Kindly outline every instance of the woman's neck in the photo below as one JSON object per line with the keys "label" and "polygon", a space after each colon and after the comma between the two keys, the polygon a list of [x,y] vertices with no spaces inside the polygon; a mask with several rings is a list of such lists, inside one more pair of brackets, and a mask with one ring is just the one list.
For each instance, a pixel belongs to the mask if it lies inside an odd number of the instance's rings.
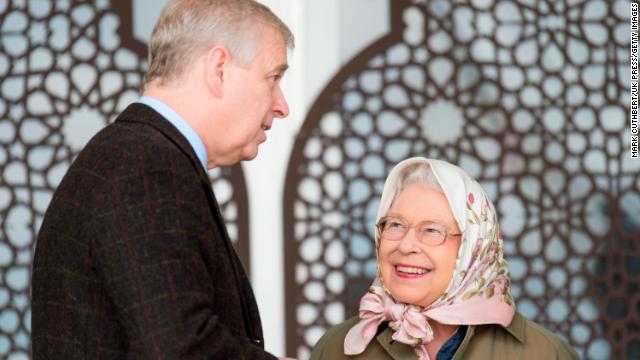
{"label": "woman's neck", "polygon": [[426,348],[430,359],[435,360],[437,354],[442,347],[451,336],[456,332],[460,325],[448,325],[439,323],[431,319],[429,322],[433,330],[434,334],[434,339],[430,342],[426,344]]}

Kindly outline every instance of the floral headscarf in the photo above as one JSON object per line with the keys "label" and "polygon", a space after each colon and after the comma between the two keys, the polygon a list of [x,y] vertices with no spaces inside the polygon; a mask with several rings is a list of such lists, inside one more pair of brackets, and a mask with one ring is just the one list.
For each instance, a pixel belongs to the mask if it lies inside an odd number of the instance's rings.
{"label": "floral headscarf", "polygon": [[[503,257],[503,243],[497,221],[496,211],[481,186],[462,169],[444,161],[421,158],[410,158],[396,165],[389,175],[385,183],[376,222],[387,214],[393,201],[400,191],[401,181],[400,176],[405,168],[418,163],[424,163],[429,166],[442,189],[462,234],[461,242],[452,279],[443,295],[425,308],[395,301],[385,288],[379,274],[366,295],[361,299],[359,312],[360,320],[345,336],[344,353],[350,355],[362,353],[375,335],[378,327],[383,321],[389,321],[389,326],[394,330],[393,339],[413,346],[420,359],[429,359],[424,344],[433,340],[433,331],[429,323],[431,319],[443,324],[455,325],[499,324],[505,327],[510,324],[516,310],[509,288],[510,281],[507,262]],[[380,240],[376,231],[376,249]]]}

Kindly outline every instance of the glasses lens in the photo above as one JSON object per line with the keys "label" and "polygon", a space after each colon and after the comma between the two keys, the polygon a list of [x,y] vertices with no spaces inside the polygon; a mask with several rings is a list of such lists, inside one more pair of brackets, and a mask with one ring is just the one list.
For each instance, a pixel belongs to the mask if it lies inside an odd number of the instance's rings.
{"label": "glasses lens", "polygon": [[388,218],[381,222],[382,236],[387,239],[392,240],[398,240],[403,237],[407,230],[405,223],[401,220],[393,218]]}
{"label": "glasses lens", "polygon": [[[422,222],[415,227],[415,231],[418,241],[424,244],[431,245],[438,245],[444,241],[446,233],[445,227],[440,224],[432,222]],[[396,218],[385,218],[378,223],[378,228],[383,239],[394,241],[402,239],[407,233],[409,228],[403,220]]]}
{"label": "glasses lens", "polygon": [[445,236],[445,230],[443,226],[439,224],[430,222],[426,222],[419,225],[418,229],[418,235],[421,242],[431,245],[436,245],[442,242]]}

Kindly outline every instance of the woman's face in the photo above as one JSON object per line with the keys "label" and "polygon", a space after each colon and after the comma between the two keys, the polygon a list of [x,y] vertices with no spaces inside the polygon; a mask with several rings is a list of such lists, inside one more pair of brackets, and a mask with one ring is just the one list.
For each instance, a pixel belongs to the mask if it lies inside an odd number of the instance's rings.
{"label": "woman's face", "polygon": [[459,234],[460,230],[454,218],[446,198],[442,193],[421,185],[410,185],[397,196],[387,215],[403,219],[409,226],[409,230],[402,239],[394,241],[388,240],[382,237],[379,244],[379,266],[384,284],[391,293],[395,299],[404,303],[425,307],[431,304],[444,293],[452,277],[462,236],[454,236],[448,235],[443,243],[437,246],[428,246],[419,242],[413,227],[417,224],[426,221],[436,222],[444,226],[448,234]]}

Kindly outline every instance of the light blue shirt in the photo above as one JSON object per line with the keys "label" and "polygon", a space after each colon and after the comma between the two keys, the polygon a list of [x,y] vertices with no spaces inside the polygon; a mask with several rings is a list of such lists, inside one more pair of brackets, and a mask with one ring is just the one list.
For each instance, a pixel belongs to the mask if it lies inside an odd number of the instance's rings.
{"label": "light blue shirt", "polygon": [[152,108],[165,118],[186,138],[196,154],[203,168],[207,173],[207,154],[206,149],[202,140],[193,128],[175,111],[166,104],[155,98],[147,96],[143,96],[137,101]]}

